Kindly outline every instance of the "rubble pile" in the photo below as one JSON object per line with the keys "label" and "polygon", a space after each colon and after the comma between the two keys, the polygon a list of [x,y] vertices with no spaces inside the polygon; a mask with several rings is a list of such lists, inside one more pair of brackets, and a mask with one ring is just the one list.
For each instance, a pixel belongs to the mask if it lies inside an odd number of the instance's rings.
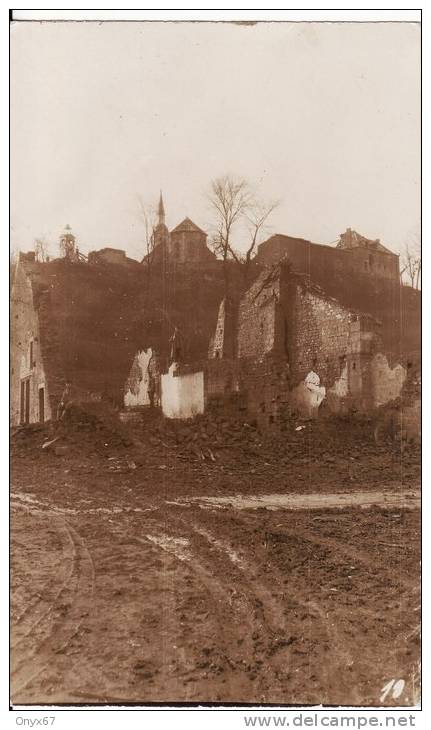
{"label": "rubble pile", "polygon": [[240,413],[230,415],[210,412],[187,421],[167,420],[158,409],[145,408],[130,421],[120,419],[118,411],[107,406],[74,407],[63,421],[17,428],[13,433],[12,448],[18,457],[43,460],[53,466],[62,464],[84,474],[136,474],[138,479],[143,470],[152,475],[150,483],[158,481],[154,474],[162,469],[186,476],[190,470],[199,472],[206,484],[210,473],[223,480],[234,478],[242,484],[245,478],[251,489],[255,488],[261,480],[266,489],[268,481],[287,480],[299,489],[310,489],[312,481],[339,485],[380,483],[386,481],[415,479],[418,475],[420,456],[419,445],[411,443],[400,448],[400,441],[388,439],[374,440],[374,420],[370,417],[327,416],[309,420],[292,418],[284,431],[260,431],[255,423],[247,421]]}
{"label": "rubble pile", "polygon": [[119,451],[131,447],[133,443],[127,431],[119,424],[116,410],[106,405],[95,407],[90,404],[84,406],[74,405],[68,409],[67,414],[63,420],[47,422],[43,424],[31,424],[17,427],[12,431],[11,438],[12,449],[17,449],[23,454],[32,455],[36,452],[52,453],[58,456],[71,452],[84,455],[105,452],[108,445],[110,450]]}
{"label": "rubble pile", "polygon": [[262,437],[257,428],[243,420],[207,414],[186,422],[162,419],[155,425],[151,438],[152,446],[166,446],[175,450],[178,457],[188,459],[193,458],[215,462],[228,452],[235,453],[239,452],[244,457],[256,455],[262,444]]}

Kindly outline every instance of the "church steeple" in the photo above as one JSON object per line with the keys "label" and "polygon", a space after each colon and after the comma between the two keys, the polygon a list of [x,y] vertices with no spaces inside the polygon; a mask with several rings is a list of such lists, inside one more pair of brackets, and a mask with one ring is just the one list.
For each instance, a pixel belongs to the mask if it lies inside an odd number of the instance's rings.
{"label": "church steeple", "polygon": [[159,221],[158,220],[159,225],[164,225],[165,223],[165,213],[162,194],[162,191],[160,191],[160,196],[158,209],[158,213]]}
{"label": "church steeple", "polygon": [[165,246],[168,246],[170,238],[169,231],[166,225],[165,220],[165,212],[162,194],[160,190],[160,197],[158,207],[158,221],[157,225],[154,230],[154,246],[157,246],[161,244]]}

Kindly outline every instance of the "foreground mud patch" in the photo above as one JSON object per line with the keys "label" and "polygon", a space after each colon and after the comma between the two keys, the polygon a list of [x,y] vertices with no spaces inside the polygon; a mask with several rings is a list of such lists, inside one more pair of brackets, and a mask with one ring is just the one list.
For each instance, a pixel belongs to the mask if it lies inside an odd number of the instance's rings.
{"label": "foreground mud patch", "polygon": [[[137,502],[134,491],[116,490],[116,509],[106,509],[106,499],[97,493],[78,503],[73,512],[60,512],[64,504],[33,484],[31,500],[15,489],[12,507],[12,700],[17,705],[69,703],[96,704],[134,702],[143,704],[164,702],[355,705],[364,706],[409,706],[418,703],[420,646],[419,517],[417,492],[350,493],[319,495],[234,496],[216,502],[209,498]],[[401,693],[395,698],[383,689],[392,682]]]}

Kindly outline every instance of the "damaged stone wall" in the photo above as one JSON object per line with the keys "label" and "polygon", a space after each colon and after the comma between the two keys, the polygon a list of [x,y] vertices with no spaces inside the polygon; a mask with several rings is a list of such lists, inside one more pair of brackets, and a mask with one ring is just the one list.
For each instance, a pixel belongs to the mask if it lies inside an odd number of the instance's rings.
{"label": "damaged stone wall", "polygon": [[52,415],[47,381],[40,344],[40,331],[38,314],[34,305],[32,287],[23,262],[19,259],[15,272],[11,296],[11,423],[16,426],[22,423],[32,423],[50,420]]}
{"label": "damaged stone wall", "polygon": [[271,354],[260,360],[246,359],[241,362],[239,380],[239,391],[245,395],[248,414],[261,426],[266,428],[277,427],[282,427],[290,415],[290,369],[286,358],[280,357],[275,354]]}
{"label": "damaged stone wall", "polygon": [[401,394],[401,412],[402,428],[406,438],[418,442],[421,440],[421,367],[420,362],[417,363],[409,362],[407,367],[406,378],[404,382]]}
{"label": "damaged stone wall", "polygon": [[318,384],[309,383],[307,378],[291,391],[289,401],[292,411],[302,417],[311,418],[317,418],[319,409],[326,396],[326,387]]}
{"label": "damaged stone wall", "polygon": [[377,318],[382,323],[381,332],[384,352],[391,352],[401,359],[404,353],[420,350],[421,333],[420,328],[421,306],[421,292],[406,286],[400,286],[398,256],[382,252],[375,252],[360,247],[348,250],[315,244],[302,240],[276,234],[259,246],[256,262],[263,265],[274,264],[284,259],[290,263],[292,270],[299,274],[307,275],[313,283],[321,287],[327,295],[335,298],[348,309],[367,313]]}
{"label": "damaged stone wall", "polygon": [[[322,403],[333,412],[346,412],[352,410],[368,411],[399,396],[406,373],[402,365],[389,366],[387,358],[383,355],[379,321],[368,315],[354,312],[303,277],[293,273],[287,264],[280,264],[259,276],[240,301],[238,319],[238,391],[246,394],[249,413],[267,425],[282,421],[288,412],[298,412],[305,416],[316,416]],[[229,389],[227,373],[219,374],[209,370],[207,391]]]}
{"label": "damaged stone wall", "polygon": [[134,359],[132,366],[125,388],[124,403],[125,407],[150,406],[156,406],[160,405],[160,376],[156,354],[151,347],[137,353]]}
{"label": "damaged stone wall", "polygon": [[378,407],[398,398],[400,396],[407,374],[407,370],[400,363],[391,368],[387,358],[383,353],[378,353],[371,359],[371,383],[373,399],[373,406]]}
{"label": "damaged stone wall", "polygon": [[218,359],[233,358],[236,356],[237,344],[237,317],[238,305],[231,297],[225,296],[221,302],[219,309],[216,327],[214,335],[211,337],[210,342],[208,355],[209,359]]}
{"label": "damaged stone wall", "polygon": [[217,359],[219,358],[211,358],[205,364],[204,372],[205,374],[205,391],[206,399],[208,400],[214,397],[220,397],[240,390],[240,364],[239,360],[231,358]]}
{"label": "damaged stone wall", "polygon": [[288,345],[290,363],[293,383],[298,383],[304,379],[309,371],[313,369],[319,374],[323,385],[331,387],[341,375],[347,353],[351,312],[334,300],[324,296],[300,284],[296,284],[287,292],[289,314]]}
{"label": "damaged stone wall", "polygon": [[253,284],[241,299],[238,310],[238,358],[261,358],[278,348],[279,343],[280,315],[280,272],[277,268],[263,273]]}

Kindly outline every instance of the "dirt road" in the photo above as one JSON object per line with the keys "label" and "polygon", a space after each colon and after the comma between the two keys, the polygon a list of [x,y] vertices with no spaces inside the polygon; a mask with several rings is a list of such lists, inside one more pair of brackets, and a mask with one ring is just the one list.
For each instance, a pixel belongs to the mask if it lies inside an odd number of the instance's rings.
{"label": "dirt road", "polygon": [[[163,482],[149,494],[125,478],[116,491],[68,480],[66,489],[59,481],[37,485],[28,470],[18,473],[12,496],[12,695],[14,704],[137,702],[215,702],[348,705],[412,705],[419,700],[419,517],[417,492],[409,488],[386,490],[384,500],[372,505],[357,506],[359,489],[351,489],[341,508],[321,495],[304,506],[299,494],[296,507],[280,496],[267,507],[261,494],[252,506],[230,496],[211,504],[211,483],[198,495],[192,482],[178,497]],[[329,493],[346,492],[333,485]]]}

